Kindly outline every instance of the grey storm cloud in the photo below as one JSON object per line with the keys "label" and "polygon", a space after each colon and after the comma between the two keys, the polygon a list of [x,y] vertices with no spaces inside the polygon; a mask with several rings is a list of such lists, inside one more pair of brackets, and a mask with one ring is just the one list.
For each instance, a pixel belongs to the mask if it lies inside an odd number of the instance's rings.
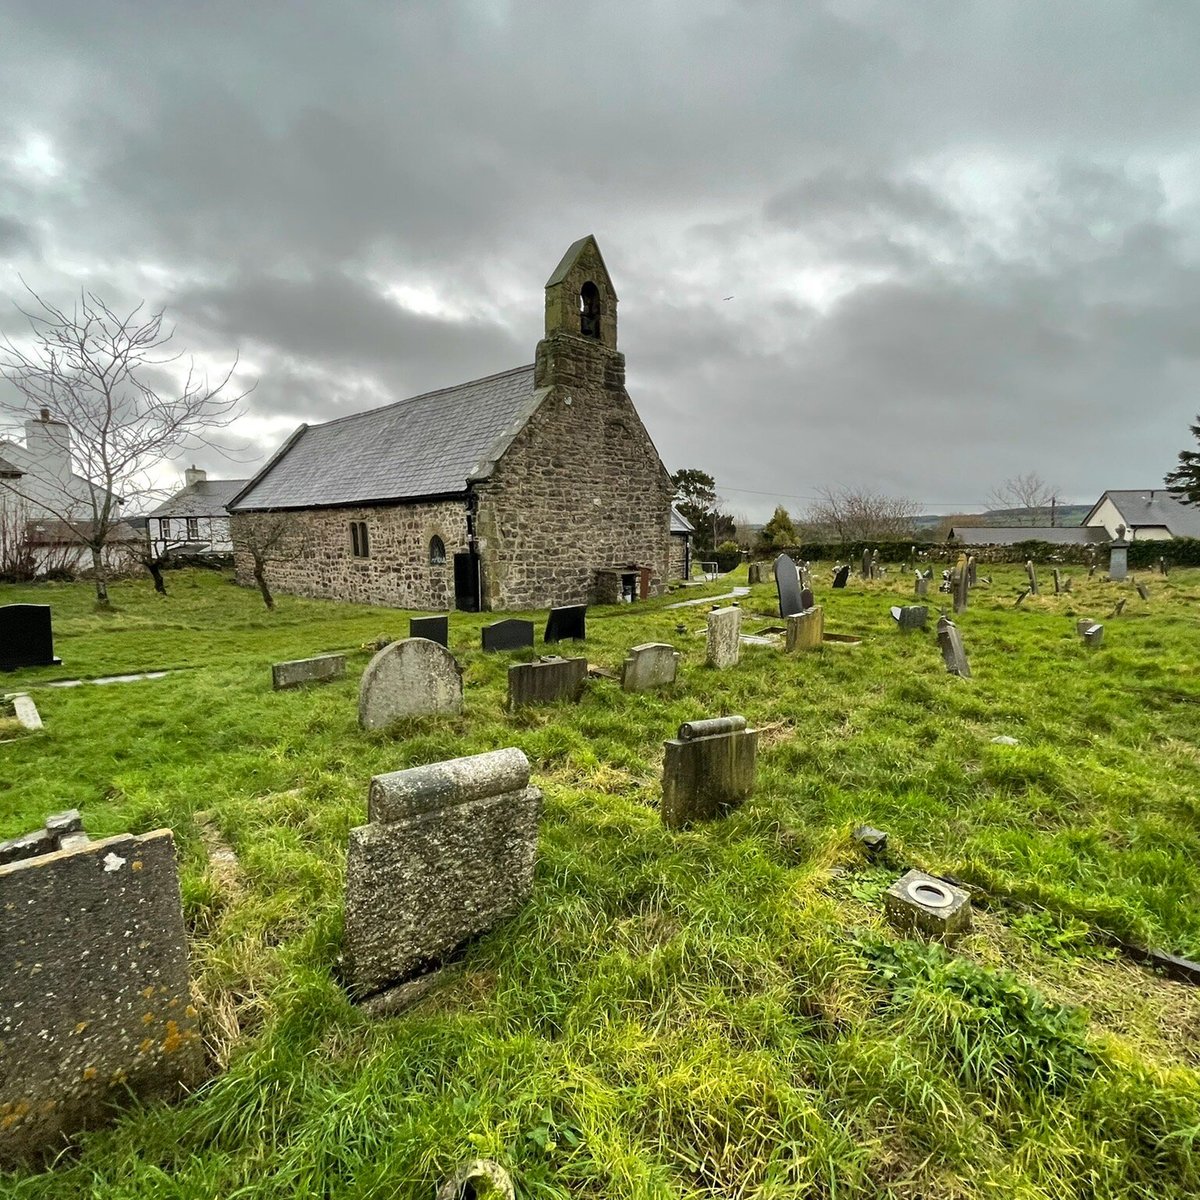
{"label": "grey storm cloud", "polygon": [[0,57],[0,293],[19,299],[22,281],[57,298],[89,287],[122,305],[138,298],[169,308],[180,345],[226,363],[238,350],[259,379],[249,398],[251,458],[269,453],[283,429],[531,361],[542,322],[541,285],[569,242],[594,231],[615,277],[631,391],[669,467],[701,466],[716,474],[729,507],[756,516],[825,485],[871,485],[933,503],[978,503],[1005,476],[1034,469],[1081,501],[1107,487],[1154,486],[1172,464],[1197,404],[1200,297],[1200,21],[1189,3],[1058,5],[949,0],[911,6],[865,0],[568,4],[487,0],[470,3],[160,3],[9,0]]}

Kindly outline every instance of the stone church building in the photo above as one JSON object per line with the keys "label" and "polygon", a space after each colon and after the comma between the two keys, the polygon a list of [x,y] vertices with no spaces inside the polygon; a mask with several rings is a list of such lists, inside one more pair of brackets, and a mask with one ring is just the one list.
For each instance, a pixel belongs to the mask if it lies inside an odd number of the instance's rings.
{"label": "stone church building", "polygon": [[251,563],[238,534],[255,513],[296,513],[289,548],[269,561],[266,577],[280,592],[417,609],[514,610],[584,602],[608,603],[657,595],[669,577],[672,563],[671,480],[625,389],[625,362],[617,347],[617,297],[596,241],[589,235],[571,246],[545,286],[545,333],[532,364],[315,426],[301,425],[254,478],[229,502],[239,582],[251,583]]}

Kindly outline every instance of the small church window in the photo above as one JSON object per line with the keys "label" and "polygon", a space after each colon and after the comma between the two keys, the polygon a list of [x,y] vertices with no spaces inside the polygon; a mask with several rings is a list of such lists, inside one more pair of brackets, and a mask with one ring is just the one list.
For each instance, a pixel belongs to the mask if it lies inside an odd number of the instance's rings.
{"label": "small church window", "polygon": [[444,566],[446,563],[446,551],[444,542],[440,536],[434,535],[430,541],[429,552],[429,561],[431,566]]}
{"label": "small church window", "polygon": [[354,557],[364,558],[369,557],[369,542],[367,525],[366,521],[352,521],[350,524],[352,551]]}
{"label": "small church window", "polygon": [[582,336],[600,339],[600,298],[598,289],[594,282],[589,280],[583,284],[580,293],[580,328]]}

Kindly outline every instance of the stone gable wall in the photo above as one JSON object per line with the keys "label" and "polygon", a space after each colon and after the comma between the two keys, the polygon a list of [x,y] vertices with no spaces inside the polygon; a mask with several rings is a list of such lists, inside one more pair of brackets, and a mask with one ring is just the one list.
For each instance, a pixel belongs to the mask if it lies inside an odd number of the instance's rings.
{"label": "stone gable wall", "polygon": [[[462,499],[389,505],[310,510],[297,514],[297,538],[267,565],[267,579],[273,590],[293,595],[399,607],[442,611],[454,608],[453,554],[467,549],[466,507]],[[238,527],[247,517],[236,513],[232,519],[237,582],[253,587],[252,561],[239,542]],[[356,559],[352,554],[350,522],[365,521],[368,527],[370,557]],[[445,566],[430,566],[428,545],[435,534],[442,538],[447,553]]]}
{"label": "stone gable wall", "polygon": [[670,540],[670,556],[669,579],[678,580],[687,578],[688,554],[688,538],[681,535],[671,535]]}

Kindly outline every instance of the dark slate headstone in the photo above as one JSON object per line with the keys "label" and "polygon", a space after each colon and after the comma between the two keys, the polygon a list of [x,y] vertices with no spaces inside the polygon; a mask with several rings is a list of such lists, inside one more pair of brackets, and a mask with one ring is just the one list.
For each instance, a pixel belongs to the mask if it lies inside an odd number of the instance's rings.
{"label": "dark slate headstone", "polygon": [[417,637],[432,641],[448,649],[448,615],[410,618],[409,627],[409,638]]}
{"label": "dark slate headstone", "polygon": [[1136,589],[1141,599],[1145,601],[1149,599],[1149,591],[1145,584],[1139,581],[1136,585]]}
{"label": "dark slate headstone", "polygon": [[586,605],[573,605],[550,609],[544,634],[544,642],[549,643],[570,639],[581,640],[586,639]]}
{"label": "dark slate headstone", "polygon": [[62,660],[54,656],[51,609],[49,605],[11,604],[0,607],[0,670],[13,670],[23,667],[60,664]]}
{"label": "dark slate headstone", "polygon": [[801,611],[807,611],[811,609],[815,606],[815,602],[814,595],[811,588],[806,587],[801,589]]}
{"label": "dark slate headstone", "polygon": [[833,580],[832,587],[836,589],[845,589],[850,573],[850,569],[849,565],[844,565],[837,570]]}
{"label": "dark slate headstone", "polygon": [[793,560],[787,554],[781,554],[775,560],[773,569],[777,589],[780,617],[786,617],[802,611],[806,608],[802,601],[798,570]]}
{"label": "dark slate headstone", "polygon": [[482,650],[487,651],[503,651],[528,648],[532,648],[534,644],[534,627],[531,621],[510,618],[498,621],[482,627]]}

